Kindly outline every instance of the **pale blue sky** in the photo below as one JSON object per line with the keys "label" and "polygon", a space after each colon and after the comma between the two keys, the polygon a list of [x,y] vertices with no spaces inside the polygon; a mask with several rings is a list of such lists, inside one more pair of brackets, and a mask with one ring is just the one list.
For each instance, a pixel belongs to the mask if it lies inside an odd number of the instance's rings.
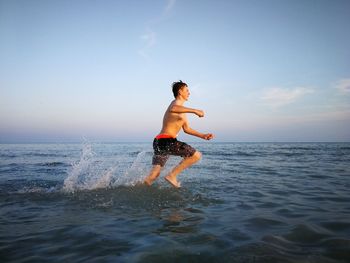
{"label": "pale blue sky", "polygon": [[[150,141],[159,132],[164,111],[172,99],[171,82],[181,79],[189,85],[191,96],[186,106],[203,109],[206,114],[205,118],[189,117],[192,128],[205,132],[213,132],[218,141],[350,141],[350,1],[344,0],[259,0],[253,1],[219,0],[215,1],[173,0],[138,1],[98,1],[0,0],[0,142],[79,141],[84,137],[89,140],[104,141]],[[193,141],[189,136],[181,134],[179,138],[186,141]]]}

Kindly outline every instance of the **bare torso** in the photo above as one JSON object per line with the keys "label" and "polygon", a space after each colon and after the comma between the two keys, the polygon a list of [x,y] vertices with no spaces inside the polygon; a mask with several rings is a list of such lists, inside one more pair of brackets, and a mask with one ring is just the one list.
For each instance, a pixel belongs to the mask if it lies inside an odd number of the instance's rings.
{"label": "bare torso", "polygon": [[184,113],[175,113],[170,111],[173,105],[181,105],[178,101],[174,100],[169,106],[164,115],[163,120],[163,125],[160,133],[169,135],[174,138],[178,136],[177,135],[186,121],[186,114]]}

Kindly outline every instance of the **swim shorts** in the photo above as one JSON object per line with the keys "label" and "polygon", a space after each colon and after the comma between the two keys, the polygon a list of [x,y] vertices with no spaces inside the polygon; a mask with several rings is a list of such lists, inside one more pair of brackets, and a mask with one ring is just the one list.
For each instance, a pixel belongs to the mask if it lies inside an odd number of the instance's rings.
{"label": "swim shorts", "polygon": [[163,167],[168,159],[170,154],[171,155],[172,155],[184,157],[191,157],[196,151],[194,148],[187,144],[183,142],[179,141],[175,138],[170,138],[166,136],[159,135],[154,139],[153,143],[154,155],[153,154],[152,164],[155,165],[160,165]]}

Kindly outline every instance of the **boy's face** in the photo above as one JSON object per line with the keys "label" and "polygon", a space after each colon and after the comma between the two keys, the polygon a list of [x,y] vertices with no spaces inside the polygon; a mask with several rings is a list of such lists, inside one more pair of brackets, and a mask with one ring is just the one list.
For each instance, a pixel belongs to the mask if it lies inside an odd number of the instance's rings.
{"label": "boy's face", "polygon": [[189,97],[190,93],[188,88],[189,87],[186,86],[182,87],[179,91],[180,96],[185,100],[187,101]]}

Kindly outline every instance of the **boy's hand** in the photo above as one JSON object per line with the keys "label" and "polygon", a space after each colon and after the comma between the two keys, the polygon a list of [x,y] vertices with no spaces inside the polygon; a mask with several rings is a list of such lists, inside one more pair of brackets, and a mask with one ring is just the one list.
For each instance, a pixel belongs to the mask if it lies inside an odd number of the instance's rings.
{"label": "boy's hand", "polygon": [[210,140],[214,138],[214,135],[210,133],[208,134],[204,134],[203,139],[208,140]]}
{"label": "boy's hand", "polygon": [[204,111],[200,110],[196,110],[195,113],[198,117],[204,117]]}

